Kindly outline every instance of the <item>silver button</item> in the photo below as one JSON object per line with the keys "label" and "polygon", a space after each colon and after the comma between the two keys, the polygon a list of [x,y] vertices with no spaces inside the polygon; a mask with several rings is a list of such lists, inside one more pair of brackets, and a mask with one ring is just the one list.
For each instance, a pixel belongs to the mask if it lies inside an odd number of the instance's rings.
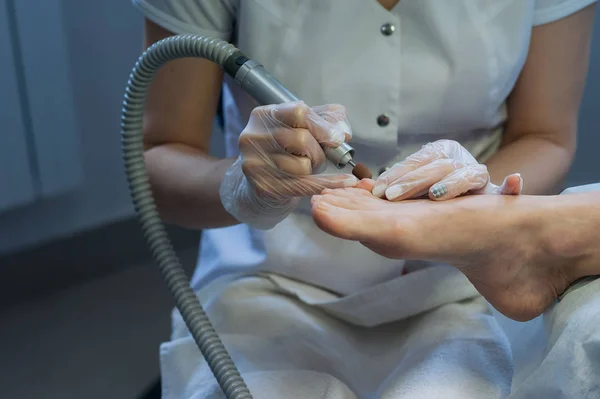
{"label": "silver button", "polygon": [[385,23],[387,24],[383,24],[380,29],[382,34],[386,36],[389,36],[393,34],[395,30],[395,26],[394,25],[390,23]]}
{"label": "silver button", "polygon": [[389,117],[387,115],[383,114],[382,114],[377,117],[377,123],[379,126],[384,127],[388,125],[390,121]]}

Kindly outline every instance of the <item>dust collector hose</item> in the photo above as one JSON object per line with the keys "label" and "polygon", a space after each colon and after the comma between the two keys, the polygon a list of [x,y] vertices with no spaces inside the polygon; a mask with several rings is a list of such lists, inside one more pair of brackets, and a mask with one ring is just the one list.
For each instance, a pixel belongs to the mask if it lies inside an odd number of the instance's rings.
{"label": "dust collector hose", "polygon": [[228,399],[252,399],[251,395],[239,372],[209,320],[193,290],[167,235],[164,225],[158,213],[152,193],[144,160],[143,131],[143,115],[148,90],[152,80],[158,70],[169,61],[181,58],[194,57],[205,58],[222,66],[238,49],[229,43],[218,39],[193,35],[180,35],[161,40],[150,47],[140,56],[131,73],[128,81],[122,109],[121,128],[123,157],[130,191],[135,208],[141,222],[143,232],[180,312],[191,333],[223,391]]}

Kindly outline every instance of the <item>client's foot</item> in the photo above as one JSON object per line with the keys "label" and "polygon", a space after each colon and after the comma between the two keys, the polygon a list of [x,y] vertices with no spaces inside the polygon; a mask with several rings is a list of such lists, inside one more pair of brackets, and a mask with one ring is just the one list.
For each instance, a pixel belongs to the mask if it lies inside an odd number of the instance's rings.
{"label": "client's foot", "polygon": [[524,321],[540,315],[574,279],[565,272],[565,258],[558,255],[553,250],[554,237],[561,232],[559,227],[545,223],[552,204],[557,197],[506,196],[494,195],[472,196],[441,202],[422,200],[391,202],[373,196],[369,191],[372,181],[362,181],[358,188],[327,190],[312,199],[313,218],[318,226],[327,233],[345,239],[357,241],[376,252],[388,258],[434,260],[452,264],[462,271],[478,290],[498,311],[516,320]]}

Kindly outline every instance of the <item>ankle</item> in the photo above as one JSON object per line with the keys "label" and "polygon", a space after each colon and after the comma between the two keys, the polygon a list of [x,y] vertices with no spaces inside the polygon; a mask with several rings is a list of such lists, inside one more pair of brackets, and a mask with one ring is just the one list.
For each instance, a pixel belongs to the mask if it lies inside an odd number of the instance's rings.
{"label": "ankle", "polygon": [[543,215],[538,216],[544,225],[542,247],[549,254],[551,261],[565,278],[566,284],[564,288],[583,277],[600,274],[600,253],[596,240],[598,227],[600,226],[600,207],[596,204],[597,198],[581,195],[573,194],[566,196],[549,197],[552,200],[548,207],[542,207],[540,210]]}

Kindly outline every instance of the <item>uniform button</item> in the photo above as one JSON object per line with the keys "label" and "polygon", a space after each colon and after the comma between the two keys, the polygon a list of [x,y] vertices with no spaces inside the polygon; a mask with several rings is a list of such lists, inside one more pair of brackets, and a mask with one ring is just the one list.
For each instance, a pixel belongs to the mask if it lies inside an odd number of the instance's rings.
{"label": "uniform button", "polygon": [[379,171],[378,175],[380,176],[381,175],[386,172],[386,171],[390,169],[389,167],[382,167]]}
{"label": "uniform button", "polygon": [[387,24],[383,24],[380,29],[382,34],[386,36],[389,36],[393,34],[395,30],[395,26],[394,25],[390,23],[385,23]]}
{"label": "uniform button", "polygon": [[382,127],[384,127],[388,125],[390,121],[389,117],[384,114],[382,114],[377,117],[377,124]]}

